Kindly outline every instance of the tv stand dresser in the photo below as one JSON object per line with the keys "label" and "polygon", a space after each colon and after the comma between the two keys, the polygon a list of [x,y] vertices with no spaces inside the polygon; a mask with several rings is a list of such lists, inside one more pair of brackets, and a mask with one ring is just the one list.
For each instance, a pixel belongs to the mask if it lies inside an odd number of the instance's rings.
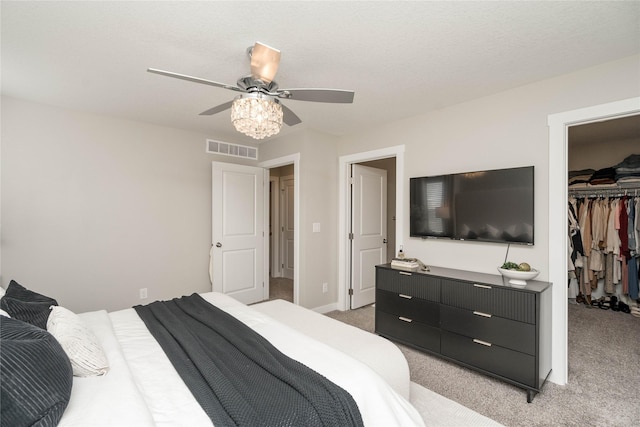
{"label": "tv stand dresser", "polygon": [[375,330],[377,334],[510,383],[527,391],[527,402],[531,403],[534,397],[541,389],[551,371],[551,283],[539,281],[528,281],[526,287],[517,287],[509,284],[507,279],[502,276],[436,267],[430,267],[430,271],[405,271],[391,268],[390,264],[376,266]]}

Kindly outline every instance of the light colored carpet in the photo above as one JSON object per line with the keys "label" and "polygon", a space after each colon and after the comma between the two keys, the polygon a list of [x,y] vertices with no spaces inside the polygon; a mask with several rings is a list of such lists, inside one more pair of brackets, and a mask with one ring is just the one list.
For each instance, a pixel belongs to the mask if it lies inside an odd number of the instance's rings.
{"label": "light colored carpet", "polygon": [[269,288],[269,300],[282,299],[286,301],[293,302],[293,280],[285,278],[279,277],[278,278],[270,277]]}
{"label": "light colored carpet", "polygon": [[[568,385],[561,386],[548,382],[530,405],[526,401],[526,393],[521,389],[501,381],[405,346],[399,345],[409,364],[412,381],[438,394],[456,402],[506,426],[605,426],[628,427],[640,425],[640,319],[625,313],[586,307],[582,305],[569,304],[569,372]],[[374,308],[370,306],[355,310],[343,312],[336,311],[326,314],[332,317],[371,332],[374,330]]]}

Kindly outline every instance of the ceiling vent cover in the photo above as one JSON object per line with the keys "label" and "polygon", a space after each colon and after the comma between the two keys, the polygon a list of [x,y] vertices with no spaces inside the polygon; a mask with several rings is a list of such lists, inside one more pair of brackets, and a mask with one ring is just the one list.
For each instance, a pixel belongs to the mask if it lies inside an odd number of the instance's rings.
{"label": "ceiling vent cover", "polygon": [[255,147],[247,146],[208,139],[206,141],[206,152],[211,153],[229,156],[247,158],[257,160],[258,154],[258,149]]}

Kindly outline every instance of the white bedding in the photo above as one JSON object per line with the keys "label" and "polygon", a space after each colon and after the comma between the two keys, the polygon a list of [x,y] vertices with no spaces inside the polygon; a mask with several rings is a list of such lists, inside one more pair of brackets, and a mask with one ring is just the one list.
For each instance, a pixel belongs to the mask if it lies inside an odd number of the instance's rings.
{"label": "white bedding", "polygon": [[[102,312],[85,313],[80,316],[87,321],[103,344],[111,365],[111,370],[106,376],[91,378],[74,378],[72,399],[61,421],[60,426],[96,425],[101,426],[210,426],[211,422],[194,398],[133,308],[110,313]],[[413,406],[367,365],[319,341],[313,339],[225,295],[217,293],[204,293],[203,298],[236,317],[262,335],[283,353],[303,363],[347,390],[357,403],[366,426],[405,426],[424,425],[421,416]]]}
{"label": "white bedding", "polygon": [[91,328],[101,344],[109,361],[110,370],[105,376],[85,377],[74,377],[70,401],[58,426],[70,427],[103,426],[142,427],[155,425],[153,417],[143,397],[139,391],[114,332],[109,315],[105,310],[79,314],[87,326]]}
{"label": "white bedding", "polygon": [[346,354],[358,360],[371,368],[404,398],[410,401],[410,376],[409,367],[406,359],[398,347],[390,341],[379,336],[362,330],[353,326],[335,320],[323,315],[283,300],[273,300],[250,306],[254,309],[302,333]]}

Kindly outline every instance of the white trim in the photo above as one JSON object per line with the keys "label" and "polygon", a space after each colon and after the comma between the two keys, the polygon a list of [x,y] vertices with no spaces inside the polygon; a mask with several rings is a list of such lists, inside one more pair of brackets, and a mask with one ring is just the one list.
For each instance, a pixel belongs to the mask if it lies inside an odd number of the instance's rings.
{"label": "white trim", "polygon": [[347,224],[349,217],[349,167],[353,163],[396,157],[396,246],[394,254],[402,243],[404,228],[404,197],[405,193],[404,178],[404,144],[381,149],[339,157],[339,174],[338,183],[339,187],[338,220],[338,296],[337,309],[348,310],[347,298],[349,274]]}
{"label": "white trim", "polygon": [[[286,244],[285,246],[284,232],[282,228],[284,224],[283,218],[286,207],[280,206],[279,220],[280,226],[278,230],[278,236],[280,247],[279,257],[281,277],[285,277],[285,268],[281,265],[285,264]],[[295,178],[293,175],[280,176],[280,181],[278,189],[279,193],[283,192],[282,191],[282,186],[286,180],[294,180],[294,198],[295,196],[295,187],[296,183]],[[280,198],[279,204],[285,203],[286,198]],[[294,233],[295,235],[295,228]],[[294,202],[295,205],[295,199]]]}
{"label": "white trim", "polygon": [[268,300],[270,293],[269,266],[269,240],[268,236],[269,224],[269,170],[267,169],[263,169],[263,245],[264,249],[263,272],[263,300]]}
{"label": "white trim", "polygon": [[276,176],[269,176],[270,188],[270,203],[271,207],[270,216],[272,227],[270,238],[271,242],[270,248],[271,254],[275,254],[272,259],[271,268],[272,277],[281,277],[282,273],[280,268],[279,235],[280,226],[279,209],[280,198],[279,183],[280,178]]}
{"label": "white trim", "polygon": [[569,111],[548,116],[549,136],[549,257],[549,281],[553,283],[552,324],[552,372],[549,380],[560,385],[566,385],[568,378],[568,325],[567,292],[566,280],[567,276],[567,229],[566,212],[568,188],[567,184],[568,166],[567,158],[568,154],[568,127],[575,124],[606,120],[611,118],[640,113],[640,98],[631,98],[625,100]]}
{"label": "white trim", "polygon": [[[258,164],[258,166],[268,169],[293,164],[294,166],[294,247],[294,262],[293,295],[293,303],[299,305],[300,251],[301,246],[300,237],[300,190],[302,186],[300,178],[300,153],[293,154],[265,161]],[[266,279],[268,283],[268,268],[266,271]],[[269,258],[267,255],[265,262],[269,263]]]}
{"label": "white trim", "polygon": [[310,309],[312,310],[312,311],[323,314],[333,311],[338,310],[337,303],[332,303],[326,305]]}

